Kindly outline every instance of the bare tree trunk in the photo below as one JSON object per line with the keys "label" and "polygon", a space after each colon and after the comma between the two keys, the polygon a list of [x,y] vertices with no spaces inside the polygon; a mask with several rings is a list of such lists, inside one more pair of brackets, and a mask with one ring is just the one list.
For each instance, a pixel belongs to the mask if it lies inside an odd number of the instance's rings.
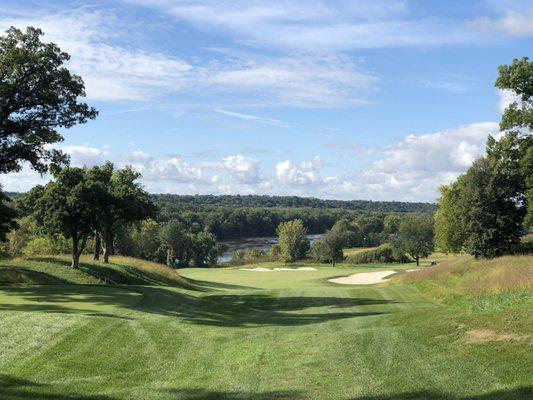
{"label": "bare tree trunk", "polygon": [[416,264],[418,268],[419,265],[419,256],[416,256],[415,258],[416,260]]}
{"label": "bare tree trunk", "polygon": [[111,249],[110,246],[110,235],[109,230],[105,229],[103,233],[104,245],[103,258],[103,262],[107,264],[108,262],[109,264],[109,257]]}
{"label": "bare tree trunk", "polygon": [[97,232],[99,231],[95,231],[95,237],[94,252],[93,259],[97,261],[100,257],[101,247],[101,238],[99,233]]}
{"label": "bare tree trunk", "polygon": [[72,240],[72,255],[71,268],[76,269],[80,268],[79,267],[79,258],[80,254],[79,249],[79,242],[78,238],[73,237]]}

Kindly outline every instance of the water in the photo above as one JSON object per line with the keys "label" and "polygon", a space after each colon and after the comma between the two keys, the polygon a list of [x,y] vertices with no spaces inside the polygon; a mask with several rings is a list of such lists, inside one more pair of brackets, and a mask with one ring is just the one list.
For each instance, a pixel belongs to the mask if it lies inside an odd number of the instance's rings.
{"label": "water", "polygon": [[[232,258],[235,251],[238,250],[250,248],[260,248],[266,252],[268,252],[271,246],[278,243],[278,238],[274,236],[275,237],[264,237],[244,238],[221,241],[219,243],[226,245],[228,249],[223,255],[219,257],[219,263],[221,264],[228,263]],[[324,234],[314,234],[308,235],[307,236],[311,244],[316,240],[321,238]]]}

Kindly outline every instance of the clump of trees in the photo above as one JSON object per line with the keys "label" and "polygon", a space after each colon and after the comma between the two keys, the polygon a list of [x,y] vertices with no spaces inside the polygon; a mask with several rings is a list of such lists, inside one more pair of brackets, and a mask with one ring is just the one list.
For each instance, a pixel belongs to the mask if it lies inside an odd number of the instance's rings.
{"label": "clump of trees", "polygon": [[[111,245],[111,237],[119,226],[142,220],[153,215],[155,210],[148,195],[136,181],[140,176],[127,167],[122,170],[115,170],[110,162],[101,167],[85,168],[64,168],[55,174],[54,179],[44,186],[36,186],[20,200],[21,209],[32,217],[36,221],[42,232],[53,237],[61,236],[71,242],[72,260],[72,268],[78,268],[80,255],[86,250],[87,243],[90,238],[104,237],[104,262],[108,264]],[[99,251],[96,245],[95,254]]]}
{"label": "clump of trees", "polygon": [[503,136],[498,140],[490,136],[487,142],[487,156],[476,160],[466,173],[462,175],[452,184],[442,187],[439,202],[439,209],[436,215],[436,241],[439,248],[448,252],[466,251],[476,257],[495,257],[512,252],[520,241],[521,235],[528,229],[532,229],[533,198],[533,64],[527,57],[519,60],[515,59],[511,65],[500,66],[496,87],[514,92],[517,98],[504,112],[500,125]]}
{"label": "clump of trees", "polygon": [[278,234],[280,250],[280,256],[283,261],[287,263],[291,263],[304,258],[309,250],[309,241],[307,238],[307,229],[301,220],[296,220],[281,223],[278,228]]}
{"label": "clump of trees", "polygon": [[334,267],[337,262],[341,262],[344,258],[343,249],[346,245],[346,238],[345,231],[342,230],[342,226],[336,224],[331,230],[327,231],[323,238],[315,241],[311,247],[311,256],[315,261],[323,263],[332,263]]}

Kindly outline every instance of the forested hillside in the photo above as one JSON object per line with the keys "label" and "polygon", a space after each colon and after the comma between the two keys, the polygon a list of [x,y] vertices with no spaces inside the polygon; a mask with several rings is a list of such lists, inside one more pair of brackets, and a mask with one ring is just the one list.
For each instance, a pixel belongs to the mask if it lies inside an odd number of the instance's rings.
{"label": "forested hillside", "polygon": [[153,194],[152,197],[155,203],[163,204],[167,203],[193,205],[197,206],[206,205],[240,207],[286,207],[295,208],[302,207],[328,209],[338,209],[383,212],[432,212],[436,210],[436,205],[432,203],[388,201],[352,200],[347,201],[339,200],[320,199],[309,197],[287,196],[247,195],[186,195],[164,194]]}

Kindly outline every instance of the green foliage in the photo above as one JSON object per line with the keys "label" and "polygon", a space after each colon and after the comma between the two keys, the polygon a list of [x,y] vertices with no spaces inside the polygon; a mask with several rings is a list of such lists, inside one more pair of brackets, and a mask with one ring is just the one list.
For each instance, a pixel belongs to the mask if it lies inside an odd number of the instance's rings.
{"label": "green foliage", "polygon": [[[65,168],[57,174],[54,180],[47,184],[44,188],[32,191],[23,199],[23,203],[33,210],[34,217],[45,233],[53,236],[60,235],[72,241],[72,267],[77,269],[79,262],[79,257],[85,248],[87,241],[97,224],[97,218],[100,208],[100,199],[105,195],[105,190],[100,182],[92,180],[86,169],[78,168]],[[41,197],[34,196],[36,191],[42,193]]]}
{"label": "green foliage", "polygon": [[380,263],[404,263],[409,262],[409,259],[403,251],[391,243],[385,243],[375,248],[358,252],[347,256],[345,262],[355,264]]}
{"label": "green foliage", "polygon": [[287,263],[293,262],[297,260],[305,258],[306,253],[309,248],[309,242],[306,236],[307,234],[307,230],[301,220],[294,220],[279,224],[278,231],[279,242],[282,260]]}
{"label": "green foliage", "polygon": [[310,251],[310,255],[313,261],[320,263],[331,263],[331,256],[327,245],[324,240],[315,240],[311,245]]}
{"label": "green foliage", "polygon": [[503,131],[521,128],[526,128],[533,131],[533,62],[529,61],[528,56],[521,59],[514,59],[511,65],[503,65],[498,68],[499,75],[496,81],[495,86],[502,90],[509,90],[517,95],[519,99],[508,106],[504,112],[502,118],[499,128]]}
{"label": "green foliage", "polygon": [[55,149],[50,149],[47,145],[63,140],[58,128],[68,128],[96,117],[97,112],[86,104],[78,101],[79,97],[85,97],[84,85],[81,78],[70,73],[63,65],[69,60],[69,54],[62,52],[54,43],[44,43],[39,39],[44,33],[39,29],[28,27],[25,32],[12,27],[0,39],[0,173],[20,171],[22,162],[27,162],[39,172],[46,172],[50,166],[57,167],[66,163],[68,157]]}
{"label": "green foliage", "polygon": [[12,230],[17,228],[17,223],[15,219],[17,217],[17,213],[13,207],[9,204],[10,200],[2,191],[1,185],[0,188],[0,242],[6,241],[8,232]]}
{"label": "green foliage", "polygon": [[398,248],[399,251],[409,254],[416,262],[418,266],[420,257],[427,257],[434,249],[434,221],[430,216],[418,214],[412,214],[403,218],[400,224],[397,237],[394,241],[394,246]]}
{"label": "green foliage", "polygon": [[332,230],[328,231],[320,241],[323,241],[326,246],[329,256],[329,261],[335,266],[337,262],[342,261],[344,257],[343,250],[344,245],[345,247],[346,240],[344,232],[334,226]]}
{"label": "green foliage", "polygon": [[148,194],[137,181],[141,175],[133,170],[129,167],[119,170],[115,170],[112,163],[108,162],[102,166],[96,166],[87,171],[92,180],[100,183],[105,190],[101,194],[97,216],[97,229],[103,241],[104,249],[104,263],[107,263],[113,243],[112,242],[117,230],[127,224],[131,224],[155,216],[155,208]]}
{"label": "green foliage", "polygon": [[271,246],[269,250],[269,255],[270,259],[275,261],[280,259],[281,257],[281,247],[279,244],[275,244]]}
{"label": "green foliage", "polygon": [[462,209],[460,196],[464,178],[459,178],[456,182],[440,187],[441,196],[438,203],[439,208],[435,215],[435,242],[438,249],[446,253],[457,253],[462,250],[466,239],[466,233],[464,223],[464,217]]}
{"label": "green foliage", "polygon": [[465,248],[471,254],[477,257],[493,257],[508,253],[518,244],[522,230],[521,226],[525,211],[515,200],[516,192],[505,184],[504,179],[499,176],[497,171],[492,170],[490,163],[487,159],[478,159],[465,175],[465,185],[462,195],[463,213],[467,234]]}
{"label": "green foliage", "polygon": [[235,251],[232,257],[231,264],[238,265],[258,262],[267,261],[270,257],[262,248],[258,247],[251,247],[253,248],[239,249]]}
{"label": "green foliage", "polygon": [[39,236],[31,239],[22,250],[22,254],[27,257],[29,256],[48,255],[54,255],[67,253],[70,249],[69,243],[63,238],[53,238],[50,236]]}

